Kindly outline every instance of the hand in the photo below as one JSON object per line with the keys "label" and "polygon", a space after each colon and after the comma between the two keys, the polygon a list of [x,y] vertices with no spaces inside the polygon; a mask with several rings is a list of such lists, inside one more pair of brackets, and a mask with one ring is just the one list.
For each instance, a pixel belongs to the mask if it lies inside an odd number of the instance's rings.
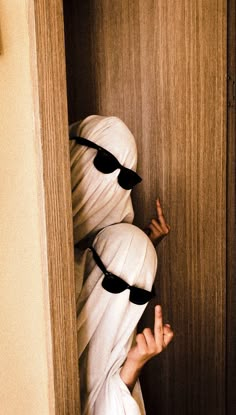
{"label": "hand", "polygon": [[150,328],[145,328],[142,333],[137,334],[136,339],[136,345],[131,348],[127,356],[127,358],[135,361],[138,367],[141,367],[149,360],[154,356],[160,353],[165,349],[172,339],[174,334],[169,324],[163,325],[162,314],[162,310],[160,305],[155,306],[155,313],[154,332],[153,334]]}
{"label": "hand", "polygon": [[152,219],[150,224],[148,226],[148,235],[151,240],[155,246],[159,244],[164,237],[167,236],[170,230],[170,226],[167,224],[164,216],[163,213],[159,198],[156,201],[156,205],[157,219]]}
{"label": "hand", "polygon": [[137,334],[136,339],[136,343],[130,350],[127,356],[127,358],[120,372],[121,378],[128,388],[132,391],[138,377],[142,368],[146,362],[156,355],[162,352],[172,340],[174,334],[169,324],[163,325],[162,314],[162,310],[160,305],[155,306],[155,313],[154,332],[153,334],[150,328],[145,328],[142,333]]}

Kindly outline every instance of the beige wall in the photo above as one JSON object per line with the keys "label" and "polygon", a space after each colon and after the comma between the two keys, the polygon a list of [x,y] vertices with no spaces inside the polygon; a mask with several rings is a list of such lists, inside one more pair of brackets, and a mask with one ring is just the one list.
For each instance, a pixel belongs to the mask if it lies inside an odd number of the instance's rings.
{"label": "beige wall", "polygon": [[[42,182],[40,174],[40,147],[36,137],[36,123],[33,110],[34,104],[32,91],[29,47],[28,8],[28,1],[16,0],[2,0],[0,7],[1,41],[0,68],[0,260],[0,370],[0,413],[6,415],[45,415],[54,413],[52,394],[50,387],[52,378],[51,365],[51,346],[48,297],[47,287],[46,244],[43,231],[44,227],[44,218]],[[31,32],[30,43],[34,39]]]}

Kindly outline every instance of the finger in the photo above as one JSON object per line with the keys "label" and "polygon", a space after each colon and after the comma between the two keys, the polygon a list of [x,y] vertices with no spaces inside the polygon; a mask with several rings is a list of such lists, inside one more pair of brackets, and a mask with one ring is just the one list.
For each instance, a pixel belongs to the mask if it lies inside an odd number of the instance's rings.
{"label": "finger", "polygon": [[143,330],[143,334],[145,338],[148,348],[149,353],[151,353],[155,354],[156,352],[156,342],[152,332],[150,328],[146,328]]}
{"label": "finger", "polygon": [[152,241],[154,245],[156,245],[161,242],[161,241],[165,236],[166,238],[166,234],[162,234],[164,233],[162,231],[161,233],[156,231],[157,230],[152,230],[150,233],[149,237],[151,241]]}
{"label": "finger", "polygon": [[166,222],[161,206],[159,201],[157,199],[157,205],[156,203],[157,211],[157,217],[158,221],[161,226],[165,231],[166,233],[167,231],[167,234],[170,229],[169,225]]}
{"label": "finger", "polygon": [[159,222],[162,227],[166,228],[167,226],[165,219],[159,199],[157,199],[156,203],[157,217]]}
{"label": "finger", "polygon": [[158,232],[158,234],[154,231],[155,232],[150,232],[149,237],[152,242],[155,246],[159,243],[161,242],[161,240],[167,235],[162,235],[164,234],[160,235]]}
{"label": "finger", "polygon": [[154,234],[158,236],[159,235],[163,235],[163,232],[160,226],[159,227],[154,225],[152,222],[149,226],[149,228]]}
{"label": "finger", "polygon": [[155,228],[160,232],[163,233],[163,230],[161,224],[159,223],[158,222],[156,219],[152,219],[151,222],[150,226],[151,225]]}
{"label": "finger", "polygon": [[158,220],[163,219],[164,217],[160,201],[159,197],[156,201],[156,209]]}
{"label": "finger", "polygon": [[160,305],[156,305],[155,308],[155,312],[154,331],[154,335],[157,346],[160,347],[163,345],[163,325],[162,314],[162,310]]}
{"label": "finger", "polygon": [[164,347],[166,347],[172,340],[174,336],[174,332],[172,331],[170,327],[166,327],[168,328],[164,328],[164,333],[163,337],[164,341]]}
{"label": "finger", "polygon": [[147,352],[147,346],[148,348],[147,344],[146,339],[143,333],[139,333],[136,337],[136,341],[138,348],[139,352],[142,354],[146,354]]}
{"label": "finger", "polygon": [[153,220],[152,218],[151,223],[154,227],[159,230],[161,234],[166,235],[169,233],[170,227],[170,226],[166,224],[165,225],[158,223],[154,218]]}
{"label": "finger", "polygon": [[151,241],[155,244],[159,239],[160,238],[164,237],[163,236],[160,232],[156,231],[156,229],[154,229],[154,228],[150,226],[150,232],[149,237]]}
{"label": "finger", "polygon": [[164,336],[166,334],[172,333],[173,332],[170,324],[165,324],[163,327],[163,332]]}

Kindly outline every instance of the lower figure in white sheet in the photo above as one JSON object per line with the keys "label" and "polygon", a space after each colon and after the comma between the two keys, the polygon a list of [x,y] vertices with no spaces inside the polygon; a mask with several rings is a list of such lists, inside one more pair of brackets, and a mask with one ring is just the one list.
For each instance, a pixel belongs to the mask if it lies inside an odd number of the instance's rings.
{"label": "lower figure in white sheet", "polygon": [[81,409],[82,415],[145,415],[145,410],[138,378],[140,372],[143,366],[150,358],[159,353],[166,347],[173,337],[173,333],[169,325],[163,325],[160,305],[155,307],[155,319],[154,332],[147,328],[141,333],[136,336],[135,328],[148,302],[153,296],[153,285],[157,268],[157,256],[156,251],[152,243],[145,233],[133,225],[122,223],[109,226],[98,233],[91,248],[84,253],[84,282],[82,290],[77,299],[77,323],[80,381],[81,391]]}

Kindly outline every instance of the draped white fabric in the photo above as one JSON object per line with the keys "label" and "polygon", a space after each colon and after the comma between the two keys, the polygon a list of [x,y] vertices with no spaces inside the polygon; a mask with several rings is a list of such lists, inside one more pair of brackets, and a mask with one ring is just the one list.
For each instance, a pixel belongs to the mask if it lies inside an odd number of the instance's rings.
{"label": "draped white fabric", "polygon": [[[130,290],[128,289],[118,294],[109,293],[101,285],[104,275],[94,261],[91,250],[86,250],[84,281],[82,290],[77,299],[77,325],[81,395],[82,415],[139,415],[145,413],[141,391],[137,381],[132,396],[119,375],[119,370],[125,360],[132,343],[136,326],[147,304],[143,305],[136,305],[129,301]],[[93,246],[104,264],[109,271],[125,280],[130,285],[135,285],[141,288],[151,291],[157,268],[157,254],[151,242],[144,232],[132,224],[121,223],[109,226],[99,232],[94,241]]]}
{"label": "draped white fabric", "polygon": [[[106,174],[98,171],[93,164],[93,159],[97,153],[96,149],[89,148],[78,144],[73,139],[70,144],[71,173],[72,195],[72,200],[74,231],[74,242],[77,243],[83,239],[94,234],[106,226],[114,223],[125,222],[132,223],[134,214],[130,194],[130,190],[125,190],[118,184],[117,177],[120,172],[119,168],[112,173]],[[79,122],[75,123],[70,126],[70,136],[79,135],[101,146],[113,154],[123,166],[135,170],[137,162],[137,152],[135,140],[127,126],[118,117],[108,117],[92,115]]]}

